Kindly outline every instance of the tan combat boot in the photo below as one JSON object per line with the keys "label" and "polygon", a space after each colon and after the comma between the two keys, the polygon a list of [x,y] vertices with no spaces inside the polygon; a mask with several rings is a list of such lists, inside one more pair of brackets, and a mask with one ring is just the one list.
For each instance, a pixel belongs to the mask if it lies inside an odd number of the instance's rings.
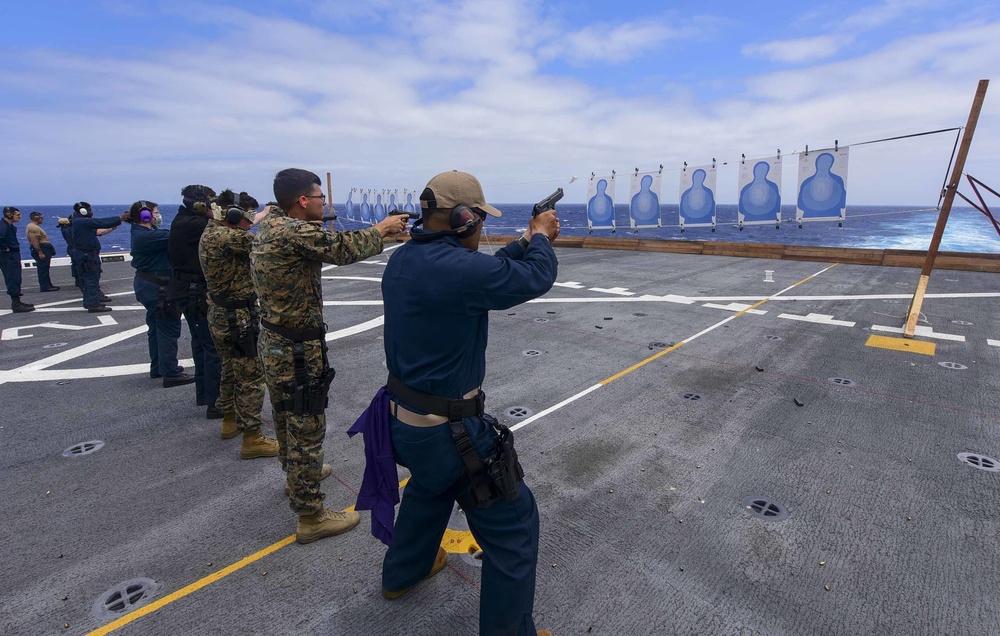
{"label": "tan combat boot", "polygon": [[348,531],[357,526],[360,520],[360,515],[354,511],[346,512],[336,511],[325,508],[317,514],[299,516],[296,532],[296,541],[301,544],[306,544],[326,537],[338,535]]}
{"label": "tan combat boot", "polygon": [[245,431],[244,433],[240,451],[240,459],[250,459],[264,457],[276,457],[279,451],[278,440],[267,438],[260,434],[260,429]]}
{"label": "tan combat boot", "polygon": [[[439,547],[439,549],[429,574],[424,579],[428,579],[434,576],[444,568],[448,560],[448,554],[443,548]],[[397,599],[413,589],[413,586],[396,591],[389,591],[382,587],[382,594],[384,598],[391,600]]]}
{"label": "tan combat boot", "polygon": [[[329,477],[332,473],[332,465],[324,463],[321,468],[320,481],[324,480]],[[286,479],[286,484],[284,488],[285,495],[290,497],[291,491]]]}
{"label": "tan combat boot", "polygon": [[223,419],[221,427],[221,439],[230,439],[236,436],[239,432],[236,426],[236,416],[235,412],[228,412],[223,414]]}

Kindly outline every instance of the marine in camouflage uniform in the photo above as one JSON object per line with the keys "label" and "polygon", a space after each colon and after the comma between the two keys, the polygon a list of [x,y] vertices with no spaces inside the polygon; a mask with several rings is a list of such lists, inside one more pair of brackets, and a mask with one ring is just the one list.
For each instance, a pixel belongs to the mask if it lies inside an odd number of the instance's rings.
{"label": "marine in camouflage uniform", "polygon": [[213,207],[214,217],[206,227],[199,242],[199,258],[206,279],[208,292],[208,320],[210,333],[221,362],[220,392],[215,407],[223,413],[221,437],[227,439],[243,433],[240,456],[244,459],[277,456],[278,444],[260,434],[265,385],[263,370],[256,348],[259,325],[256,296],[250,272],[250,252],[254,236],[247,231],[252,225],[253,213],[257,206],[256,200],[241,192],[238,199],[231,190],[222,191]]}
{"label": "marine in camouflage uniform", "polygon": [[[319,487],[323,463],[326,422],[321,403],[318,414],[295,414],[291,404],[294,395],[288,390],[296,385],[294,345],[301,342],[302,363],[310,387],[316,387],[328,366],[327,362],[322,300],[321,269],[323,263],[345,265],[382,253],[383,236],[405,228],[406,217],[390,217],[372,228],[347,232],[328,231],[321,226],[324,207],[319,178],[306,171],[292,169],[279,172],[275,179],[275,197],[284,209],[273,206],[260,222],[251,252],[251,268],[254,286],[259,297],[262,321],[259,351],[273,407],[273,417],[279,445],[279,460],[287,475],[286,481],[292,510],[299,514],[298,541],[304,543],[351,529],[357,524],[357,513],[341,513],[323,508],[324,496]],[[291,190],[279,184],[287,172],[297,179],[307,174],[305,185]]]}

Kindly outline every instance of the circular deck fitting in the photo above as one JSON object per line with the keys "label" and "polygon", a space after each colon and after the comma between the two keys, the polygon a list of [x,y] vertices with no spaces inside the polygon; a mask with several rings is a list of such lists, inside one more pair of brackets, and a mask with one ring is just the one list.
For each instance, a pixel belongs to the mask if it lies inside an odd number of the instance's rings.
{"label": "circular deck fitting", "polygon": [[522,352],[523,356],[534,357],[539,356],[543,354],[541,350],[530,349]]}
{"label": "circular deck fitting", "polygon": [[518,419],[528,417],[532,415],[532,411],[526,407],[520,406],[514,406],[507,409],[506,414],[510,417]]}
{"label": "circular deck fitting", "polygon": [[746,498],[741,502],[745,509],[751,516],[770,521],[782,521],[788,518],[790,514],[787,509],[779,503],[767,497],[761,496],[752,496]]}
{"label": "circular deck fitting", "polygon": [[77,457],[91,454],[99,450],[104,446],[104,442],[99,440],[93,440],[74,445],[63,451],[62,456],[65,457]]}
{"label": "circular deck fitting", "polygon": [[969,368],[967,366],[959,363],[946,361],[941,361],[943,362],[938,362],[938,365],[948,369],[957,370],[965,370]]}
{"label": "circular deck fitting", "polygon": [[72,380],[61,380],[56,383],[57,385],[62,386],[67,385],[72,383]]}
{"label": "circular deck fitting", "polygon": [[682,394],[683,399],[694,401],[698,401],[702,399],[702,396],[699,394],[691,392],[686,393]]}
{"label": "circular deck fitting", "polygon": [[55,343],[51,343],[43,346],[44,349],[49,349],[60,348],[65,346],[69,343],[63,342],[57,342]]}
{"label": "circular deck fitting", "polygon": [[638,312],[634,313],[633,312],[633,316],[638,317],[646,317],[647,315],[646,313]]}
{"label": "circular deck fitting", "polygon": [[828,381],[842,386],[855,386],[856,384],[854,381],[846,378],[834,377],[830,377],[832,378],[828,378]]}
{"label": "circular deck fitting", "polygon": [[541,318],[535,318],[534,321],[540,323],[545,323],[549,321],[549,319],[539,317]]}
{"label": "circular deck fitting", "polygon": [[664,349],[670,346],[668,343],[656,341],[654,342],[650,342],[648,346],[651,349]]}
{"label": "circular deck fitting", "polygon": [[116,618],[130,611],[150,598],[155,594],[159,586],[156,582],[148,578],[136,578],[119,583],[103,593],[95,602],[92,609],[92,615],[99,619]]}
{"label": "circular deck fitting", "polygon": [[953,324],[967,326],[972,326],[974,323],[968,321],[962,320],[952,320],[951,323]]}
{"label": "circular deck fitting", "polygon": [[769,340],[782,340],[782,337],[774,335],[768,335],[764,337]]}
{"label": "circular deck fitting", "polygon": [[991,472],[1000,472],[1000,461],[983,455],[972,453],[959,453],[957,456],[960,461],[980,470]]}

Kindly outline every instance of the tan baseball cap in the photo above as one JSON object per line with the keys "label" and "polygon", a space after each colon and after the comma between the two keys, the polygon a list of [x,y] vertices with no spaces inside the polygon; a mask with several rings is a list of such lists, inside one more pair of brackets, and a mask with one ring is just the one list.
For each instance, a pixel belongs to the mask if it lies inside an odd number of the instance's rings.
{"label": "tan baseball cap", "polygon": [[480,210],[491,216],[502,217],[502,211],[486,203],[485,197],[480,183],[476,177],[468,173],[453,170],[438,174],[431,179],[420,196],[421,205],[422,209],[449,209],[461,205]]}

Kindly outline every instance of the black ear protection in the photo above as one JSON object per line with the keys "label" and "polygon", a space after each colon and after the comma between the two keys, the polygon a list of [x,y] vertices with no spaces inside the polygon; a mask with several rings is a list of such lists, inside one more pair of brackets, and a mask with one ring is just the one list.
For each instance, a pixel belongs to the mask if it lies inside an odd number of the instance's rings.
{"label": "black ear protection", "polygon": [[245,213],[243,209],[239,207],[241,200],[241,195],[236,192],[234,203],[228,207],[225,216],[226,223],[233,225],[239,225],[243,218],[245,218]]}
{"label": "black ear protection", "polygon": [[455,233],[456,237],[462,239],[470,237],[475,233],[476,229],[483,221],[483,217],[478,214],[469,207],[462,205],[458,205],[453,208],[450,214],[450,224]]}
{"label": "black ear protection", "polygon": [[19,211],[18,208],[12,206],[8,206],[3,208],[3,219],[13,219],[15,213]]}

